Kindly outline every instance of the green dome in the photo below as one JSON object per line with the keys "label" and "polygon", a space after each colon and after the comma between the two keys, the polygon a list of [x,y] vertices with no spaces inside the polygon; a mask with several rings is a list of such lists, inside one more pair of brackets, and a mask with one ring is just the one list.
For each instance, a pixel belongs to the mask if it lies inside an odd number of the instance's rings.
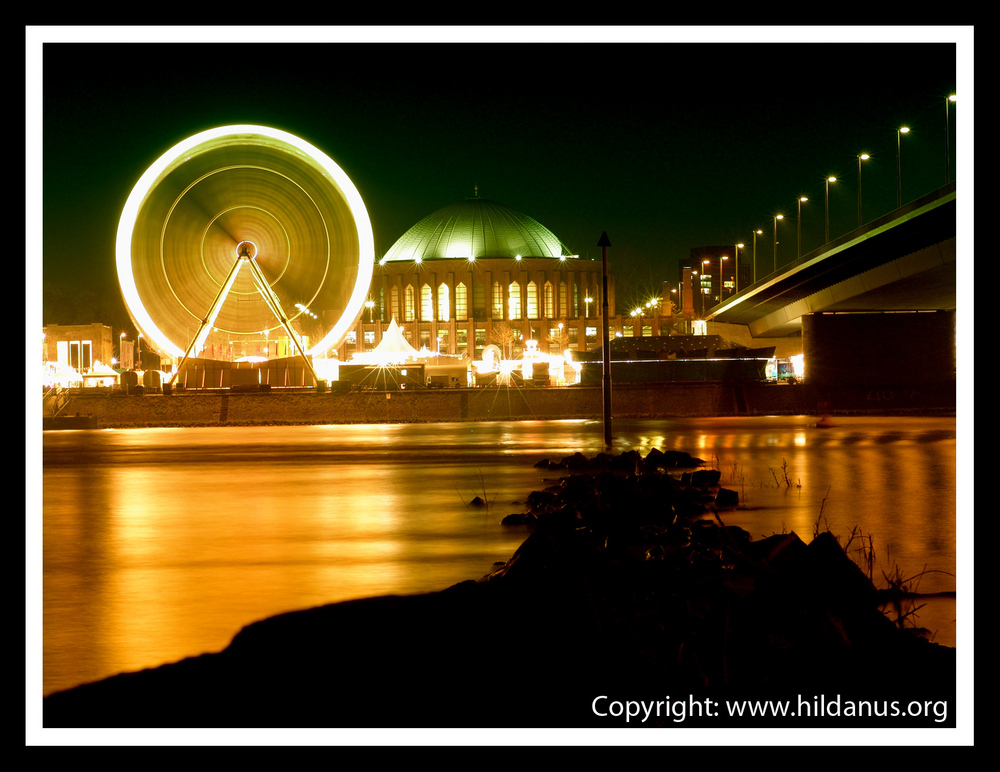
{"label": "green dome", "polygon": [[445,207],[424,218],[402,235],[380,262],[465,258],[556,258],[570,255],[569,251],[552,232],[530,217],[493,201],[475,197]]}

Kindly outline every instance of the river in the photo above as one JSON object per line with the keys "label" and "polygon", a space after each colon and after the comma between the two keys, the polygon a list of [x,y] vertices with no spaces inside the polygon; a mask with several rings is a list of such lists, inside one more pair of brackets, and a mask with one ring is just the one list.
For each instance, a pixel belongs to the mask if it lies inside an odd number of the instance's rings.
{"label": "river", "polygon": [[[40,680],[44,694],[114,675],[223,649],[242,626],[273,614],[351,598],[430,591],[484,575],[511,556],[528,531],[498,525],[504,515],[519,511],[528,492],[547,486],[556,474],[532,467],[538,459],[604,451],[600,421],[529,421],[525,422],[273,427],[177,428],[45,432],[40,444],[39,497],[29,489],[29,685],[33,676],[32,628],[40,629]],[[744,528],[756,537],[793,530],[807,541],[818,526],[833,531],[844,544],[853,532],[875,546],[877,578],[897,570],[924,594],[956,591],[957,520],[971,527],[971,515],[957,519],[957,429],[954,417],[834,417],[832,427],[818,429],[812,416],[614,421],[614,450],[683,449],[722,471],[722,484],[740,493],[741,507],[723,514],[724,522]],[[956,645],[956,600],[934,597],[919,613],[918,621],[942,643]],[[488,502],[486,509],[469,505],[476,495]]]}

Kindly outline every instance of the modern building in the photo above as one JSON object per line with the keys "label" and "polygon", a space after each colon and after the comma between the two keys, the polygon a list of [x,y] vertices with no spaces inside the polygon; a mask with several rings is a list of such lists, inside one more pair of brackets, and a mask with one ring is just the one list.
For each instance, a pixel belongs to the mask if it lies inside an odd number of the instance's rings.
{"label": "modern building", "polygon": [[[704,312],[737,292],[737,271],[736,258],[739,248],[736,244],[724,246],[704,246],[691,249],[690,261],[683,266],[691,270],[693,279],[693,287],[696,297],[692,298],[692,307],[696,316],[700,318],[704,316]],[[740,255],[740,279],[739,286],[748,286],[750,278],[746,271],[745,256]]]}
{"label": "modern building", "polygon": [[43,328],[43,362],[51,362],[70,367],[80,372],[89,371],[97,361],[107,365],[119,360],[117,348],[118,341],[109,326],[98,323],[86,325],[48,325]]}
{"label": "modern building", "polygon": [[[551,231],[528,215],[477,195],[437,210],[406,231],[379,261],[375,268],[366,309],[337,352],[341,361],[348,361],[355,353],[369,351],[377,346],[394,318],[413,348],[437,354],[481,359],[486,346],[497,345],[505,356],[517,359],[530,345],[549,353],[591,350],[601,345],[603,262],[580,258]],[[633,323],[616,316],[613,280],[609,277],[608,304],[615,331],[633,333]]]}

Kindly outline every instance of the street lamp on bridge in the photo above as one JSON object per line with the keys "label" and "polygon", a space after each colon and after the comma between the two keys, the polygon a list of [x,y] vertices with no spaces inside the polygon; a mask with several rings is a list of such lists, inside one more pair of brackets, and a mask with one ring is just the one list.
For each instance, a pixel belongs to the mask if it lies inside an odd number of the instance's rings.
{"label": "street lamp on bridge", "polygon": [[734,278],[735,293],[739,294],[739,250],[746,246],[742,243],[737,243],[735,246]]}
{"label": "street lamp on bridge", "polygon": [[783,219],[783,214],[778,214],[774,216],[774,232],[773,255],[773,271],[776,271],[777,267],[777,247],[778,243],[777,236],[777,221]]}
{"label": "street lamp on bridge", "polygon": [[951,94],[945,99],[946,115],[946,184],[950,183],[950,109],[949,104],[956,103],[957,99],[956,94]]}
{"label": "street lamp on bridge", "polygon": [[758,235],[762,235],[763,231],[760,229],[754,229],[752,233],[753,238],[752,245],[753,243],[752,251],[753,273],[753,280],[755,284],[757,280],[756,261],[756,240]]}
{"label": "street lamp on bridge", "polygon": [[829,176],[826,180],[825,203],[825,242],[827,245],[830,241],[829,210],[829,183],[837,181],[837,178],[833,176]]}
{"label": "street lamp on bridge", "polygon": [[901,149],[900,136],[909,132],[911,130],[907,127],[903,126],[897,129],[897,208],[901,208]]}
{"label": "street lamp on bridge", "polygon": [[801,203],[808,202],[808,198],[804,196],[800,196],[797,200],[797,258],[801,258]]}
{"label": "street lamp on bridge", "polygon": [[861,182],[862,176],[862,161],[868,160],[871,156],[867,153],[863,152],[857,156],[858,162],[858,227],[862,226],[862,186]]}

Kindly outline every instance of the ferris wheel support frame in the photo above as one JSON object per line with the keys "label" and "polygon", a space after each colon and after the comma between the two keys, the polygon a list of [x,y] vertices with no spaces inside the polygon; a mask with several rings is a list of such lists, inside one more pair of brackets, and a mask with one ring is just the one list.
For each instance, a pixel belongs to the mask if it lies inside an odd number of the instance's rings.
{"label": "ferris wheel support frame", "polygon": [[252,255],[250,251],[251,243],[244,241],[237,245],[238,256],[223,285],[190,342],[167,385],[172,385],[192,351],[200,351],[243,265],[247,264],[257,291],[294,344],[312,378],[318,383],[319,379],[314,369],[300,338],[293,328],[278,299],[256,261],[256,245]]}

